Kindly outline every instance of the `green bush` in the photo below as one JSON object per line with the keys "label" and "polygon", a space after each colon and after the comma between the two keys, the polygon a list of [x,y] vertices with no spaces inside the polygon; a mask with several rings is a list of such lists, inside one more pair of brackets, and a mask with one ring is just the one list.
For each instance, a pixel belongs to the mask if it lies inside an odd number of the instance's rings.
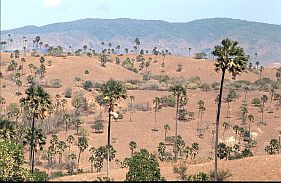
{"label": "green bush", "polygon": [[193,175],[189,175],[187,179],[187,181],[210,181],[212,180],[209,174],[203,172],[199,172],[198,174]]}
{"label": "green bush", "polygon": [[88,80],[89,81],[85,81],[83,84],[83,89],[88,90],[86,91],[91,91],[93,87],[93,82]]}
{"label": "green bush", "polygon": [[102,133],[104,128],[103,121],[99,119],[95,121],[91,126],[92,129],[94,129],[96,133]]}
{"label": "green bush", "polygon": [[161,84],[163,82],[164,83],[168,83],[169,80],[170,82],[170,77],[167,75],[157,75],[153,76],[153,79],[158,80]]}
{"label": "green bush", "polygon": [[145,149],[141,149],[140,152],[135,153],[135,155],[128,161],[128,165],[129,169],[126,175],[126,180],[124,181],[161,181],[166,180],[161,175],[160,171],[159,164],[156,159],[155,155],[154,155],[150,153]]}
{"label": "green bush", "polygon": [[62,171],[54,171],[56,172],[52,172],[49,178],[52,179],[60,177],[67,176],[67,174],[66,174]]}
{"label": "green bush", "polygon": [[49,180],[48,175],[45,171],[40,171],[39,169],[35,168],[35,170],[33,174],[33,179],[34,181],[45,182]]}

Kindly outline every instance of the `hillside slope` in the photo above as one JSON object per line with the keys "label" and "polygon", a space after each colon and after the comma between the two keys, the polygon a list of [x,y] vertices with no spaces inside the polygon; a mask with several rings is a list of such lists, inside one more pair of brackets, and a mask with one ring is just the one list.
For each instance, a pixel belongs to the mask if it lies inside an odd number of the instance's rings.
{"label": "hillside slope", "polygon": [[[281,155],[272,155],[270,156],[257,156],[243,159],[227,161],[219,161],[219,170],[229,170],[232,175],[225,180],[230,181],[274,181],[281,180]],[[106,171],[98,173],[87,173],[83,174],[64,177],[59,178],[53,180],[55,181],[91,181],[96,180],[97,177],[101,177],[106,176]],[[209,173],[213,168],[213,163],[211,160],[210,162],[192,165],[188,165],[188,174],[194,174],[200,172],[204,172]],[[167,164],[160,166],[161,174],[168,180],[178,180],[176,175],[173,172],[173,164]],[[110,174],[113,179],[117,181],[124,181],[127,173],[128,169],[113,169]]]}
{"label": "hillside slope", "polygon": [[281,26],[235,19],[223,18],[202,19],[184,23],[171,23],[163,21],[151,20],[138,20],[121,18],[119,19],[86,19],[68,22],[52,24],[39,27],[33,26],[28,26],[11,30],[2,31],[2,40],[8,40],[8,33],[14,40],[12,48],[22,49],[22,37],[25,36],[28,40],[28,48],[32,48],[32,41],[38,34],[42,41],[51,45],[60,46],[67,50],[70,45],[74,49],[82,48],[86,44],[90,48],[100,51],[101,47],[100,42],[105,41],[105,48],[109,42],[113,44],[111,48],[115,48],[119,43],[122,51],[125,48],[133,49],[134,44],[134,40],[137,36],[141,42],[141,48],[151,51],[155,46],[160,50],[168,50],[174,54],[181,55],[188,55],[188,48],[192,47],[192,53],[199,52],[205,52],[210,58],[210,52],[223,38],[228,37],[239,41],[241,44],[252,57],[254,62],[254,53],[258,53],[258,60],[263,64],[267,64],[271,62],[280,62],[281,58],[280,54],[281,48]]}

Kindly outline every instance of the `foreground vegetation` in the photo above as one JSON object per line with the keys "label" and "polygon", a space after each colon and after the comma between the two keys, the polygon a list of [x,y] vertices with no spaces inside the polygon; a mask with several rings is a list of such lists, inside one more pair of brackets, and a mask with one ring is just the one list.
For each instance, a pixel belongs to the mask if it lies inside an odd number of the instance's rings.
{"label": "foreground vegetation", "polygon": [[[234,81],[225,80],[225,74],[227,70],[235,77],[243,71],[252,72],[262,75],[263,69],[256,61],[256,68],[247,62],[249,58],[244,52],[243,48],[238,47],[238,42],[226,39],[214,48],[213,54],[216,58],[215,69],[222,72],[221,83],[215,82],[211,84],[201,82],[200,78],[194,77],[180,81],[165,75],[152,75],[150,71],[150,65],[159,61],[157,56],[161,55],[161,72],[165,70],[165,57],[170,54],[168,50],[160,52],[155,47],[152,51],[155,61],[151,58],[144,59],[145,50],[139,50],[140,40],[136,39],[134,49],[136,53],[140,53],[135,60],[129,58],[121,62],[118,56],[115,59],[116,64],[143,76],[143,81],[136,80],[118,81],[112,79],[102,83],[95,83],[89,80],[83,81],[79,78],[75,78],[75,84],[88,92],[95,90],[98,94],[92,103],[82,94],[72,94],[72,88],[65,88],[64,96],[58,93],[53,99],[45,88],[61,88],[61,83],[59,79],[53,80],[49,83],[42,84],[48,70],[45,64],[47,55],[42,56],[38,50],[44,44],[40,42],[40,37],[35,37],[35,48],[30,54],[38,59],[40,64],[39,68],[34,65],[28,65],[29,71],[23,68],[26,61],[23,57],[20,64],[12,59],[19,58],[20,54],[18,50],[11,54],[8,68],[9,78],[18,88],[23,87],[24,75],[30,74],[26,77],[28,87],[25,93],[16,92],[17,97],[23,95],[18,103],[10,103],[6,111],[1,111],[0,131],[1,143],[1,168],[0,180],[8,181],[23,180],[46,180],[60,176],[84,173],[84,169],[80,168],[81,158],[87,150],[91,153],[88,159],[92,172],[101,172],[106,160],[107,176],[97,180],[112,180],[110,173],[110,163],[114,160],[119,168],[129,168],[125,180],[144,180],[151,181],[165,180],[159,169],[159,162],[180,162],[184,159],[195,160],[202,146],[197,142],[185,142],[178,131],[178,125],[180,121],[186,121],[194,119],[194,111],[187,110],[186,106],[188,102],[187,91],[199,88],[203,91],[220,90],[216,100],[218,107],[216,127],[212,134],[215,139],[212,143],[215,151],[210,159],[215,159],[215,167],[213,172],[207,173],[201,172],[195,175],[187,175],[187,168],[186,163],[175,166],[174,171],[183,180],[222,180],[232,175],[227,171],[218,171],[217,164],[217,158],[230,160],[253,156],[252,149],[257,143],[251,134],[251,125],[256,117],[249,113],[249,107],[250,103],[257,108],[261,114],[260,124],[267,125],[263,113],[273,111],[271,104],[275,102],[275,108],[281,107],[281,97],[276,91],[280,86],[281,68],[276,71],[276,81],[262,77],[253,83],[244,80]],[[111,132],[112,120],[118,121],[124,117],[120,107],[120,101],[130,98],[129,110],[130,122],[134,110],[145,111],[153,110],[154,116],[154,123],[153,134],[160,130],[156,128],[158,111],[166,107],[175,107],[175,133],[171,136],[167,135],[171,129],[168,124],[164,125],[165,136],[156,149],[156,154],[142,148],[142,145],[132,141],[127,145],[132,155],[121,160],[115,159],[117,151],[112,143]],[[103,115],[102,108],[108,116],[107,143],[99,147],[89,147],[88,131],[83,126],[82,115],[88,115],[99,110],[99,114],[90,127],[98,134],[104,132]],[[230,114],[230,106],[239,96],[236,91],[245,91],[244,101],[238,117],[241,121],[241,126],[231,125],[229,121],[220,122],[221,107],[223,102],[227,104],[227,120]],[[165,91],[169,92],[169,96],[156,97],[153,101],[153,108],[145,104],[136,104],[133,96],[128,96],[128,90],[147,89]],[[86,45],[73,53],[78,56],[97,57],[102,67],[106,67],[113,55],[118,55],[120,46],[116,46],[116,49],[110,49],[112,44],[108,44],[109,49],[105,49],[100,53],[88,49]],[[202,126],[202,121],[206,107],[204,101],[198,98],[198,125],[196,130],[200,139],[204,136],[204,130]],[[267,154],[279,154],[280,148],[280,135],[278,139],[269,139],[269,144],[263,147]],[[52,48],[45,44],[48,56],[68,57],[74,54],[70,51],[65,55],[61,47]],[[46,167],[64,169],[49,175],[43,171],[39,170],[40,158],[48,161]],[[247,92],[251,90],[258,90],[270,93],[248,102]],[[235,134],[235,141],[233,145],[229,145],[226,141],[224,134],[231,126]],[[223,141],[219,142],[219,126],[223,127]],[[142,86],[152,80],[158,81],[159,85]],[[70,128],[75,128],[77,138],[68,132]],[[1,95],[1,106],[9,102]],[[64,139],[57,135],[58,131],[64,131]],[[223,96],[223,89],[228,89],[227,97]],[[182,72],[182,66],[178,64],[177,72]],[[28,164],[24,158],[24,154],[28,154]],[[269,99],[271,109],[266,108]],[[92,72],[87,68],[85,74]],[[30,165],[29,170],[23,165]],[[139,68],[135,67],[136,63],[139,63]],[[136,147],[140,147],[140,151],[136,151]],[[47,65],[52,65],[50,59]],[[105,43],[101,43],[102,48]],[[73,110],[69,109],[71,105]]]}

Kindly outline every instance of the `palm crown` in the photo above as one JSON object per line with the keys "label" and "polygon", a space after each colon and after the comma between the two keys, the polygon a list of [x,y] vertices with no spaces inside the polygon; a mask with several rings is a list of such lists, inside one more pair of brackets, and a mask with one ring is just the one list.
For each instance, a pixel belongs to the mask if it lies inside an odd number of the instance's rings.
{"label": "palm crown", "polygon": [[218,57],[215,65],[215,69],[216,71],[221,70],[228,70],[234,77],[239,74],[246,69],[248,60],[248,58],[245,54],[243,48],[237,46],[238,42],[237,41],[233,41],[227,38],[223,40],[222,39],[221,45],[217,45],[212,53],[213,55]]}
{"label": "palm crown", "polygon": [[123,85],[121,81],[116,81],[111,79],[111,80],[108,81],[100,87],[100,90],[102,94],[103,99],[106,101],[110,102],[114,102],[116,100],[122,99],[126,99],[127,97],[127,91],[125,87]]}
{"label": "palm crown", "polygon": [[51,105],[51,100],[49,95],[43,88],[39,86],[33,85],[26,90],[27,97],[25,98],[21,98],[20,101],[21,105],[26,108],[32,110],[31,112],[33,113],[35,118],[44,118],[45,114],[47,111],[47,110]]}

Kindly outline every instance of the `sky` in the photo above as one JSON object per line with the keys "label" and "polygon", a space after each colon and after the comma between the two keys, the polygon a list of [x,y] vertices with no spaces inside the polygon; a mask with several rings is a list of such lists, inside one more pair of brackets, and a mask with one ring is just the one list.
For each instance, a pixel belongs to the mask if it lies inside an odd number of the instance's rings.
{"label": "sky", "polygon": [[252,21],[281,25],[281,0],[1,0],[1,30],[6,30],[31,25],[40,26],[53,23],[64,22],[88,18],[101,18],[105,19],[124,18],[151,20],[162,20],[170,22],[188,22],[194,20],[206,18],[224,17]]}

